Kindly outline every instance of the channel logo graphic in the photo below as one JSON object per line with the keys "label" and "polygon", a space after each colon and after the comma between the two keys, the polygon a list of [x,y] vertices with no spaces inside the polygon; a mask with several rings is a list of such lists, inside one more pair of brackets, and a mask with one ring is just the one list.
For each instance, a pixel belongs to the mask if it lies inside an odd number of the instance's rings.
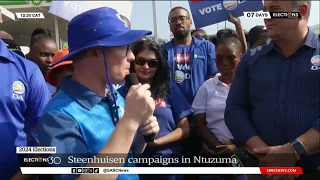
{"label": "channel logo graphic", "polygon": [[301,18],[301,14],[298,12],[244,12],[244,17],[250,19],[274,19],[278,18],[293,19],[299,19]]}
{"label": "channel logo graphic", "polygon": [[34,157],[32,158],[23,158],[23,162],[26,163],[44,163],[52,165],[52,164],[57,165],[61,163],[61,158],[59,157]]}
{"label": "channel logo graphic", "polygon": [[298,12],[270,12],[271,19],[272,18],[286,18],[295,19],[299,19],[301,18],[301,14]]}

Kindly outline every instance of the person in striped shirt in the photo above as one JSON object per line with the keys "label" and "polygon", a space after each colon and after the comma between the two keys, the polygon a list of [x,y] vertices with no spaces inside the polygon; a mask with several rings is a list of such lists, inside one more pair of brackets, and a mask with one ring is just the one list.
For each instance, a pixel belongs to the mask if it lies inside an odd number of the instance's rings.
{"label": "person in striped shirt", "polygon": [[[320,41],[319,36],[310,30],[307,25],[310,12],[311,0],[306,1],[265,1],[264,6],[264,11],[295,12],[301,13],[301,19],[264,19],[268,34],[272,40],[266,44],[252,49],[243,57],[238,66],[235,77],[228,96],[225,114],[225,121],[234,138],[234,143],[239,147],[244,147],[252,156],[254,162],[250,166],[284,166],[289,167],[298,166],[302,167],[304,173],[299,179],[304,180],[319,179],[319,168],[320,156],[319,152],[320,132]],[[293,179],[293,175],[281,175],[271,176],[266,177],[272,179]]]}

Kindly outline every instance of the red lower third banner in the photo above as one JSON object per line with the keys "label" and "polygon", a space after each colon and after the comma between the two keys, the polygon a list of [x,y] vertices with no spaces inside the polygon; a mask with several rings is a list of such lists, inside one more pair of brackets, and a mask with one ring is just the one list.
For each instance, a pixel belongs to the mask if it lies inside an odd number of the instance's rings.
{"label": "red lower third banner", "polygon": [[93,174],[153,174],[302,174],[302,169],[298,167],[260,167],[262,168],[256,167],[164,167],[166,168],[160,167],[90,167],[86,168],[72,167],[21,167],[22,174]]}
{"label": "red lower third banner", "polygon": [[261,174],[303,174],[302,168],[300,167],[260,167]]}

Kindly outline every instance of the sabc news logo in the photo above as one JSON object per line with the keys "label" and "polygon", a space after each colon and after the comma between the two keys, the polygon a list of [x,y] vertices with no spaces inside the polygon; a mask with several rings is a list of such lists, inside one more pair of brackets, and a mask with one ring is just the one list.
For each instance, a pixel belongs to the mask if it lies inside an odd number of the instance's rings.
{"label": "sabc news logo", "polygon": [[244,12],[244,17],[248,19],[273,19],[278,18],[295,19],[299,19],[301,18],[301,14],[298,12]]}

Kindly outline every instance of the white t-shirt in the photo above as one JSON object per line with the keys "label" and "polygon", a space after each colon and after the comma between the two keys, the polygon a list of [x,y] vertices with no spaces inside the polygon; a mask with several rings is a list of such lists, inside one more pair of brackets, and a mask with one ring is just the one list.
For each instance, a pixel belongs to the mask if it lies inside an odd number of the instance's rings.
{"label": "white t-shirt", "polygon": [[207,127],[216,137],[220,142],[231,141],[229,140],[234,138],[225,123],[224,114],[226,106],[226,102],[230,87],[224,83],[219,80],[220,73],[213,78],[209,79],[202,84],[199,89],[192,104],[192,106],[195,115],[198,114],[206,113],[206,117]]}

